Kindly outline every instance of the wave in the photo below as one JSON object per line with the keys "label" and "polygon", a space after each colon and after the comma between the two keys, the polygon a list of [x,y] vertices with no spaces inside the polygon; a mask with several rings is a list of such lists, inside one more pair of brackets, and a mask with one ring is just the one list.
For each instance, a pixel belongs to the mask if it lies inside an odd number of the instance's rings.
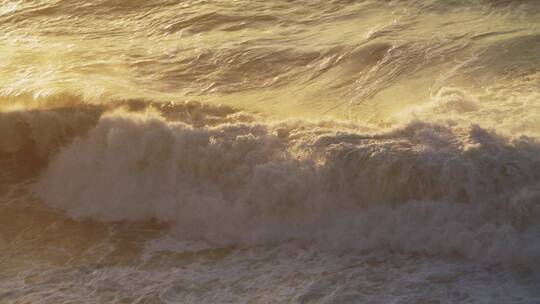
{"label": "wave", "polygon": [[[266,244],[295,239],[333,248],[367,251],[385,250],[440,255],[457,255],[485,261],[516,263],[540,258],[540,247],[535,240],[540,232],[540,143],[533,137],[504,135],[494,130],[459,120],[429,120],[425,111],[450,113],[469,116],[481,106],[456,93],[443,92],[437,107],[423,109],[401,122],[384,129],[349,122],[331,121],[314,122],[298,120],[273,121],[228,107],[195,103],[157,103],[141,100],[131,100],[92,106],[78,104],[75,98],[71,107],[4,112],[0,118],[0,124],[10,126],[1,130],[10,141],[2,142],[3,159],[29,166],[36,179],[35,192],[42,201],[76,219],[88,218],[104,222],[127,221],[155,221],[167,223],[178,237],[222,244]],[[28,159],[38,160],[39,166],[33,165]]]}

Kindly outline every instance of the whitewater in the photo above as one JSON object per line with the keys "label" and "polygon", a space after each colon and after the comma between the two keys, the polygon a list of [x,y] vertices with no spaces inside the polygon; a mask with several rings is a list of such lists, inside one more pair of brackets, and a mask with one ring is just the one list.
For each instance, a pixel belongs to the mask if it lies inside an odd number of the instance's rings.
{"label": "whitewater", "polygon": [[388,1],[274,1],[2,0],[0,4],[0,303],[540,303],[540,1],[470,1],[416,0]]}

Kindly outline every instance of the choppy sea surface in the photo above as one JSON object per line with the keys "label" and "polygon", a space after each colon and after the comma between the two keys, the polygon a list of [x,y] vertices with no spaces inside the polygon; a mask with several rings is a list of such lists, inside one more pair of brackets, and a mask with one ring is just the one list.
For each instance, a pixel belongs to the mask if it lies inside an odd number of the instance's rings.
{"label": "choppy sea surface", "polygon": [[540,303],[540,0],[462,0],[300,0],[296,1],[206,0],[0,0],[0,303],[513,303]]}

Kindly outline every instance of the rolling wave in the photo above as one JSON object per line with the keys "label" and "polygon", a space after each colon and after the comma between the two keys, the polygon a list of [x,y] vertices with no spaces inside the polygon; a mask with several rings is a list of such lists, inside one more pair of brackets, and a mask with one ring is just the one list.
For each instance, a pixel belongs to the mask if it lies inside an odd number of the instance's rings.
{"label": "rolling wave", "polygon": [[[32,167],[28,174],[36,179],[35,191],[43,201],[77,219],[89,218],[105,222],[130,221],[156,221],[166,223],[182,238],[207,241],[220,244],[269,244],[294,239],[365,251],[389,250],[437,255],[458,255],[486,261],[515,263],[539,258],[540,248],[533,242],[540,228],[540,145],[534,137],[505,135],[478,125],[463,122],[459,117],[482,109],[464,93],[448,90],[441,93],[431,107],[423,107],[408,118],[385,128],[337,121],[273,120],[225,106],[212,106],[193,102],[167,103],[133,100],[90,106],[73,97],[63,99],[70,107],[5,112],[0,119],[7,140],[2,143],[2,161],[11,161],[14,168]],[[440,110],[457,115],[449,121],[422,119],[430,115],[436,118]],[[518,254],[513,250],[517,245],[522,249]]]}

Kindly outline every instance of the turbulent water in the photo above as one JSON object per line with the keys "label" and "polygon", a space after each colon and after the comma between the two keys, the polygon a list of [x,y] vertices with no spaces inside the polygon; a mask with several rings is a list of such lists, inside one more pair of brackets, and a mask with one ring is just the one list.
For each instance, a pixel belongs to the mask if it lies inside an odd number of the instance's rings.
{"label": "turbulent water", "polygon": [[491,0],[311,1],[189,0],[0,0],[0,303],[540,303],[540,0]]}

